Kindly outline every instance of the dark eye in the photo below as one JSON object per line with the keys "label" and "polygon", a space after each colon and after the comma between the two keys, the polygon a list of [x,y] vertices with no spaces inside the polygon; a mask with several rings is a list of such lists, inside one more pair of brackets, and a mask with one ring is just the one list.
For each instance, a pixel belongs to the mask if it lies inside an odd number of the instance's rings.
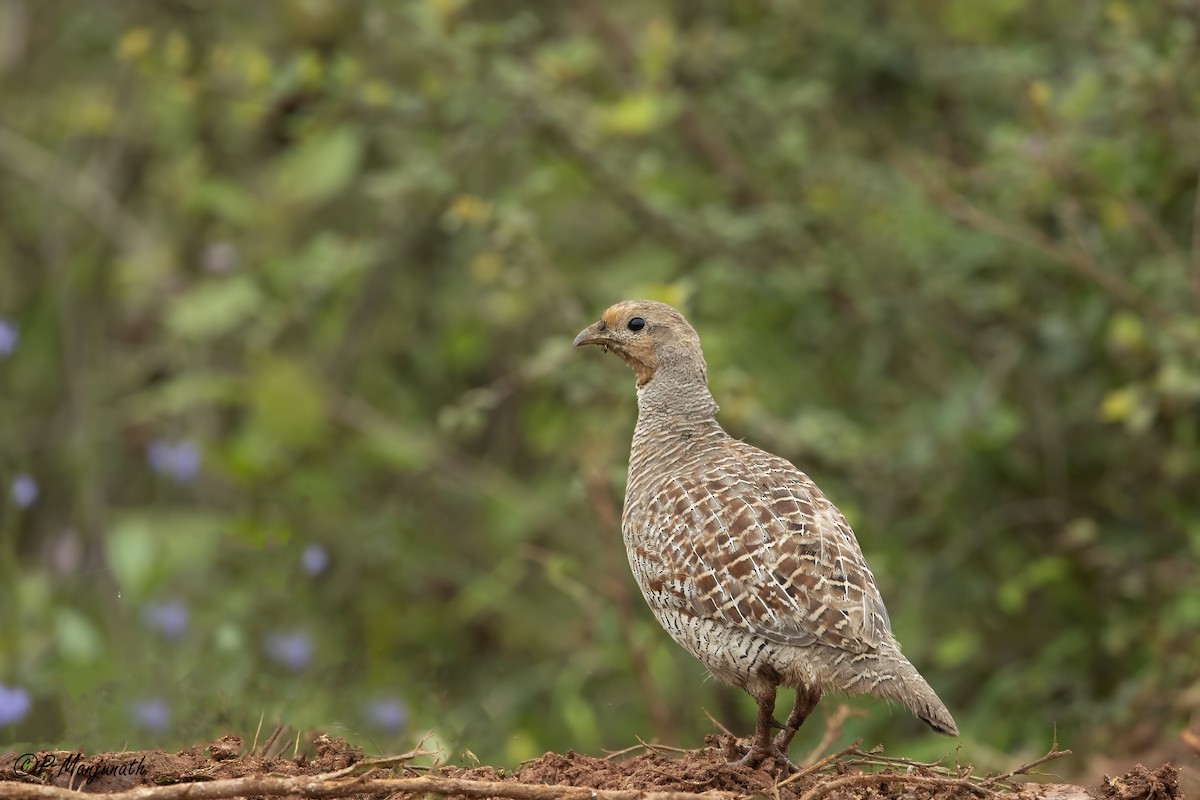
{"label": "dark eye", "polygon": [[630,319],[627,325],[628,329],[635,332],[642,330],[645,326],[645,320],[640,317],[635,317]]}

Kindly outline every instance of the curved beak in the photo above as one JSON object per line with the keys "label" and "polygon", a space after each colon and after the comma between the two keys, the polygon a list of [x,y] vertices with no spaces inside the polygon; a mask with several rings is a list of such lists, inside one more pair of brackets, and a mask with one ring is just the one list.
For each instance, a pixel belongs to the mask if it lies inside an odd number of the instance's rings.
{"label": "curved beak", "polygon": [[597,322],[581,331],[573,341],[573,346],[576,347],[589,344],[604,345],[608,345],[612,343],[612,339],[609,337],[607,328],[603,322]]}

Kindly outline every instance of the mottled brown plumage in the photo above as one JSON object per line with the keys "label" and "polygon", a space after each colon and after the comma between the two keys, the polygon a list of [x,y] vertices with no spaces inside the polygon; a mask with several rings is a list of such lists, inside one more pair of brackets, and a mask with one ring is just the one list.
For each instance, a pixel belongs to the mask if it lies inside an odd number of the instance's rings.
{"label": "mottled brown plumage", "polygon": [[[934,692],[901,653],[873,577],[850,527],[810,478],[787,461],[729,436],[714,419],[718,408],[709,391],[699,337],[682,315],[668,305],[644,300],[616,303],[575,339],[575,345],[596,344],[621,356],[636,372],[639,413],[632,444],[622,526],[631,567],[649,607],[672,638],[702,662],[716,678],[745,689],[759,704],[758,726],[743,762],[756,765],[770,756],[783,765],[792,736],[825,691],[873,695],[899,701],[938,732],[957,736],[956,723]],[[780,685],[797,689],[797,703],[779,735],[771,740],[776,689]]]}

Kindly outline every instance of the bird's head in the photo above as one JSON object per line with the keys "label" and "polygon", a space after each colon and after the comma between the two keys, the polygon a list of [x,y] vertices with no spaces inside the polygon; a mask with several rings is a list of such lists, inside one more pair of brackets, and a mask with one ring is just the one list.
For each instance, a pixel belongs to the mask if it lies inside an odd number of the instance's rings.
{"label": "bird's head", "polygon": [[664,303],[642,300],[621,301],[606,310],[597,322],[580,332],[574,340],[574,346],[591,344],[616,353],[633,368],[639,388],[645,386],[661,371],[670,371],[682,374],[695,374],[697,369],[702,382],[706,380],[706,370],[699,339],[694,329],[678,311]]}

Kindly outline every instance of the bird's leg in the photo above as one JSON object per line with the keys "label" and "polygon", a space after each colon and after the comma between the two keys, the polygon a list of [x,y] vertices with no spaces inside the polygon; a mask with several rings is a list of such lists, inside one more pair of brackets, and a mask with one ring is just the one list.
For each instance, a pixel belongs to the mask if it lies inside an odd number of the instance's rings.
{"label": "bird's leg", "polygon": [[773,744],[777,751],[786,757],[787,751],[794,736],[807,717],[813,710],[821,698],[821,692],[801,687],[797,689],[795,703],[779,734],[775,738]]}
{"label": "bird's leg", "polygon": [[772,748],[771,734],[772,726],[777,724],[773,718],[774,708],[776,700],[776,687],[771,685],[767,694],[755,698],[758,705],[758,714],[756,728],[748,750],[744,756],[732,764],[754,767],[758,766],[766,757],[773,755]]}

